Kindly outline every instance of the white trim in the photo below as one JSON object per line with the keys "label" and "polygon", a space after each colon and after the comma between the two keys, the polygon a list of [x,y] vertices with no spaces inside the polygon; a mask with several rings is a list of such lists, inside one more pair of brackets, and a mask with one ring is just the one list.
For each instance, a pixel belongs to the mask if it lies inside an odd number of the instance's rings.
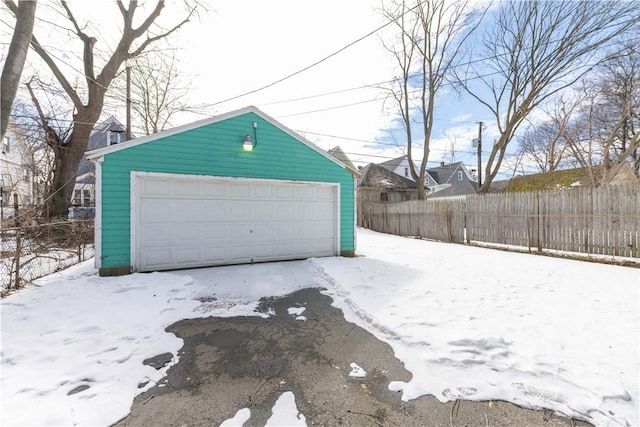
{"label": "white trim", "polygon": [[359,172],[346,165],[299,134],[283,125],[254,106],[249,106],[238,110],[201,120],[153,134],[138,138],[118,144],[109,146],[99,149],[89,151],[85,153],[86,158],[92,160],[103,157],[105,155],[140,145],[149,142],[219,122],[249,113],[253,113],[305,145],[342,167],[356,176],[359,176]]}
{"label": "white trim", "polygon": [[188,180],[197,179],[208,181],[236,182],[238,181],[251,182],[282,183],[286,184],[309,185],[333,187],[335,192],[336,212],[336,234],[334,242],[334,255],[339,256],[341,252],[341,214],[340,183],[336,182],[312,181],[289,180],[235,177],[171,173],[153,172],[130,171],[130,258],[131,272],[135,272],[139,271],[139,261],[137,251],[139,241],[137,220],[139,206],[137,201],[140,190],[140,182],[145,177],[152,177]]}
{"label": "white trim", "polygon": [[334,183],[336,184],[334,189],[335,193],[336,211],[336,230],[335,251],[334,255],[339,256],[341,252],[341,196],[340,198],[341,191],[341,187],[340,183]]}
{"label": "white trim", "polygon": [[102,166],[103,158],[94,160],[95,168],[95,207],[94,230],[94,264],[95,268],[101,268],[102,254]]}
{"label": "white trim", "polygon": [[138,210],[137,197],[140,186],[139,181],[144,177],[144,173],[134,171],[130,171],[130,247],[130,260],[131,272],[135,272],[138,271],[138,258],[137,254],[138,242],[139,239],[137,227]]}
{"label": "white trim", "polygon": [[357,178],[354,177],[354,181],[353,186],[354,184],[353,202],[354,206],[353,211],[354,209],[353,228],[353,246],[354,256],[357,249],[357,221],[358,215],[357,208],[358,204],[357,189]]}

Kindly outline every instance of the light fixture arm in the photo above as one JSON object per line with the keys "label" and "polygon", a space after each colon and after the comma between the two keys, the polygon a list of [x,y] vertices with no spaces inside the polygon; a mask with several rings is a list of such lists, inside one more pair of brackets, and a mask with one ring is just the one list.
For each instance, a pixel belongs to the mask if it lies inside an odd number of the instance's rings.
{"label": "light fixture arm", "polygon": [[253,122],[254,138],[254,148],[257,147],[258,142],[257,135],[257,122]]}

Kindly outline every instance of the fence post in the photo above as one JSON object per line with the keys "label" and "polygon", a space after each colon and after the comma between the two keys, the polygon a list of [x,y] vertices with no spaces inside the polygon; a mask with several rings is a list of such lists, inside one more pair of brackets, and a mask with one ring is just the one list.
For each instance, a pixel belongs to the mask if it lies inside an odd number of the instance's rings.
{"label": "fence post", "polygon": [[16,240],[15,263],[15,272],[14,289],[18,289],[20,282],[20,264],[21,242],[21,235],[22,231],[21,228],[16,228]]}
{"label": "fence post", "polygon": [[540,203],[540,193],[536,191],[536,199],[537,221],[537,249],[538,253],[542,252],[541,228],[541,224]]}

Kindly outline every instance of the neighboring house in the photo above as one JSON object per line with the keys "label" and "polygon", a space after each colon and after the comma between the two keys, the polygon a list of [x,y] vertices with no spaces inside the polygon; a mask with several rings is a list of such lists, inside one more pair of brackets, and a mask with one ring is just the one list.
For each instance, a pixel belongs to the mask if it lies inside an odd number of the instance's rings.
{"label": "neighboring house", "polygon": [[[569,169],[518,176],[508,180],[498,181],[490,185],[490,192],[519,192],[549,190],[555,190],[557,189],[590,186],[591,182],[590,172],[588,168],[579,168]],[[639,182],[630,165],[625,163],[622,167],[609,183],[611,185],[634,183]],[[602,172],[600,168],[596,167],[592,171],[596,176],[596,180],[600,180]]]}
{"label": "neighboring house", "polygon": [[438,183],[434,186],[430,186],[430,192],[427,198],[458,197],[477,193],[477,184],[466,167],[462,162],[458,162],[446,165],[442,161],[439,167],[428,168],[427,171],[430,177]]}
{"label": "neighboring house", "polygon": [[[427,168],[425,172],[425,186],[428,190],[428,197],[432,198],[441,197],[454,197],[477,193],[477,184],[463,163],[459,162],[447,165],[442,162],[439,167]],[[414,181],[410,172],[410,165],[407,154],[378,165],[400,176],[409,180]]]}
{"label": "neighboring house", "polygon": [[418,199],[415,182],[386,169],[380,165],[371,163],[360,169],[360,176],[358,179],[358,201],[367,201],[398,202]]}
{"label": "neighboring house", "polygon": [[337,146],[327,151],[329,152],[328,153],[334,157],[353,170],[357,170],[355,166],[344,152],[339,146]]}
{"label": "neighboring house", "polygon": [[[410,163],[407,155],[403,155],[403,156],[378,164],[380,166],[403,177],[412,181],[415,181],[411,174],[410,167]],[[427,169],[427,173],[425,177],[425,187],[429,188],[438,184],[429,174]],[[416,164],[416,170],[420,169]]]}
{"label": "neighboring house", "polygon": [[136,271],[150,271],[340,255],[352,257],[355,253],[355,186],[358,173],[253,106],[90,152],[85,155],[96,164],[95,261],[101,275],[125,274]]}
{"label": "neighboring house", "polygon": [[39,202],[40,195],[33,174],[35,170],[35,164],[32,153],[14,123],[10,120],[7,131],[2,141],[0,156],[0,191],[1,195],[0,206],[2,217],[8,217],[13,215],[15,205],[19,208],[28,207]]}
{"label": "neighboring house", "polygon": [[[95,206],[95,165],[84,157],[80,163],[78,168],[78,172],[74,189],[74,194],[71,203],[72,207],[88,207]],[[87,146],[87,151],[95,150],[124,142],[126,139],[126,128],[114,117],[112,116],[94,128],[90,136]],[[73,213],[73,209],[69,212]]]}

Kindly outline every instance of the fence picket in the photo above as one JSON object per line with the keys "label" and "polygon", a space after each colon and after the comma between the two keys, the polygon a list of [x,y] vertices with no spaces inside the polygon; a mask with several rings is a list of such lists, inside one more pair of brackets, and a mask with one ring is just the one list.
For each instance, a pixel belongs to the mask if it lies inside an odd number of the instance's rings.
{"label": "fence picket", "polygon": [[463,198],[418,200],[395,203],[387,203],[358,200],[358,225],[377,231],[407,236],[417,236],[437,240],[461,243],[473,241],[520,246],[539,251],[546,249],[594,254],[640,258],[640,185],[629,184],[594,188],[579,188],[554,191],[473,195]]}

